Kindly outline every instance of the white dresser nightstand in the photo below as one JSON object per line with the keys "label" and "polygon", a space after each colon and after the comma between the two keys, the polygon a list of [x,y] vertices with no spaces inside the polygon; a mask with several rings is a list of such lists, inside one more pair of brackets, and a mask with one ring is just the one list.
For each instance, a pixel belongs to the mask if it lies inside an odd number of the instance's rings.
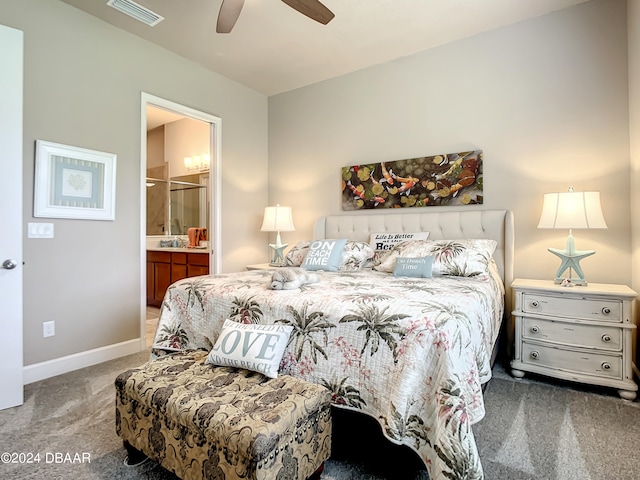
{"label": "white dresser nightstand", "polygon": [[246,269],[249,270],[268,270],[272,269],[281,268],[278,266],[274,266],[269,263],[262,263],[260,264],[256,264],[246,265]]}
{"label": "white dresser nightstand", "polygon": [[526,371],[577,382],[616,388],[620,396],[627,400],[635,399],[638,387],[633,380],[632,359],[632,340],[636,327],[632,322],[631,310],[633,301],[637,294],[626,285],[592,284],[585,286],[563,287],[550,281],[517,279],[512,284],[514,299],[515,347],[514,358],[511,362],[513,376],[522,378]]}

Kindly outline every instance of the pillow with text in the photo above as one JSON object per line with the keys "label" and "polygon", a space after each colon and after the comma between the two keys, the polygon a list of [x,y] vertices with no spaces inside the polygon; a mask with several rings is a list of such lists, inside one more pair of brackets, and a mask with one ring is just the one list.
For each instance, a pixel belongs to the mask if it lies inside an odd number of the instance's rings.
{"label": "pillow with text", "polygon": [[402,242],[416,240],[427,240],[429,236],[429,232],[382,232],[380,233],[374,233],[370,234],[369,244],[375,253],[373,264],[375,265],[379,264],[392,249],[398,244]]}
{"label": "pillow with text", "polygon": [[261,373],[271,378],[277,378],[279,367],[294,326],[285,325],[245,324],[232,321],[227,319],[212,349],[207,356],[205,363],[214,365],[236,367]]}
{"label": "pillow with text", "polygon": [[341,266],[343,253],[347,240],[345,239],[325,239],[321,240],[315,240],[311,241],[307,255],[301,265],[301,267],[310,270],[338,271]]}
{"label": "pillow with text", "polygon": [[432,274],[433,256],[429,255],[430,256],[413,258],[409,257],[398,257],[396,260],[396,264],[393,273],[394,276],[416,277],[421,278],[432,278]]}

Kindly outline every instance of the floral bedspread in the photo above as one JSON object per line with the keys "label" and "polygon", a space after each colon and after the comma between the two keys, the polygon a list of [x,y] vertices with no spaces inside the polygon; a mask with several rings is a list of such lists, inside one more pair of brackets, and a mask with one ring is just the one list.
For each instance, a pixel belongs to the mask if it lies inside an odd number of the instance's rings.
{"label": "floral bedspread", "polygon": [[483,418],[485,412],[481,387],[491,376],[490,360],[492,348],[499,332],[503,311],[504,290],[497,274],[469,277],[406,278],[369,270],[353,272],[318,272],[321,281],[295,290],[269,290],[270,270],[256,270],[244,272],[188,278],[173,284],[168,290],[161,308],[159,324],[153,346],[153,355],[184,349],[211,349],[226,319],[255,323],[285,323],[294,327],[279,371],[330,388],[334,405],[363,412],[378,420],[386,437],[393,442],[411,447],[421,456],[432,479],[483,479],[483,473],[471,425]]}

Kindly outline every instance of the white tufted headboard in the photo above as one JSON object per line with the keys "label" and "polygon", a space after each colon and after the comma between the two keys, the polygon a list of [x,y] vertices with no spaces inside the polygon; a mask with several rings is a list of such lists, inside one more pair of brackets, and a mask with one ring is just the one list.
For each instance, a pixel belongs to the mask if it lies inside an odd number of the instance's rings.
{"label": "white tufted headboard", "polygon": [[314,239],[333,238],[347,238],[351,240],[369,242],[370,233],[397,232],[429,232],[429,239],[489,238],[498,241],[494,258],[504,281],[506,291],[505,298],[506,307],[504,312],[510,312],[511,302],[511,284],[513,280],[514,234],[513,213],[506,210],[470,210],[468,211],[442,211],[418,213],[401,213],[349,215],[334,215],[319,218],[314,227]]}

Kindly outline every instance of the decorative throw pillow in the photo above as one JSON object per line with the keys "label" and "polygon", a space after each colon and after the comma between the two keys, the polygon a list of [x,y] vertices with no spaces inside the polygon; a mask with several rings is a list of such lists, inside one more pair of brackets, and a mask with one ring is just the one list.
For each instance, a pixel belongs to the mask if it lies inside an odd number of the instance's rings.
{"label": "decorative throw pillow", "polygon": [[308,252],[304,260],[300,267],[310,270],[338,271],[341,265],[343,251],[347,241],[346,239],[325,239],[323,240],[315,240],[310,243]]}
{"label": "decorative throw pillow", "polygon": [[[344,247],[341,264],[339,268],[340,271],[353,271],[361,269],[370,265],[375,253],[368,243],[363,242],[347,241]],[[309,250],[310,242],[305,240],[304,242],[298,242],[285,256],[283,266],[292,266],[296,267],[301,266]]]}
{"label": "decorative throw pillow", "polygon": [[496,240],[486,239],[462,239],[460,240],[422,240],[403,242],[394,247],[378,266],[373,269],[389,273],[394,272],[397,257],[423,257],[429,255],[434,257],[432,275],[473,276],[488,273],[490,260],[497,245]]}
{"label": "decorative throw pillow", "polygon": [[368,243],[362,242],[348,241],[345,246],[343,251],[341,267],[338,269],[341,271],[354,271],[359,270],[370,265],[375,253]]}
{"label": "decorative throw pillow", "polygon": [[205,363],[215,365],[236,367],[259,372],[271,378],[277,378],[280,363],[287,345],[293,326],[287,325],[245,324],[226,319],[214,346],[208,355]]}
{"label": "decorative throw pillow", "polygon": [[380,233],[374,233],[370,234],[369,244],[375,253],[373,260],[373,264],[374,266],[380,263],[393,248],[393,247],[402,242],[416,240],[426,240],[429,236],[429,232],[384,232]]}
{"label": "decorative throw pillow", "polygon": [[308,252],[310,241],[303,241],[299,242],[287,252],[284,259],[283,266],[299,267],[302,263]]}
{"label": "decorative throw pillow", "polygon": [[394,276],[418,277],[425,278],[432,278],[432,268],[434,256],[429,255],[428,256],[415,258],[403,257],[398,257],[396,260],[396,264],[393,272]]}

